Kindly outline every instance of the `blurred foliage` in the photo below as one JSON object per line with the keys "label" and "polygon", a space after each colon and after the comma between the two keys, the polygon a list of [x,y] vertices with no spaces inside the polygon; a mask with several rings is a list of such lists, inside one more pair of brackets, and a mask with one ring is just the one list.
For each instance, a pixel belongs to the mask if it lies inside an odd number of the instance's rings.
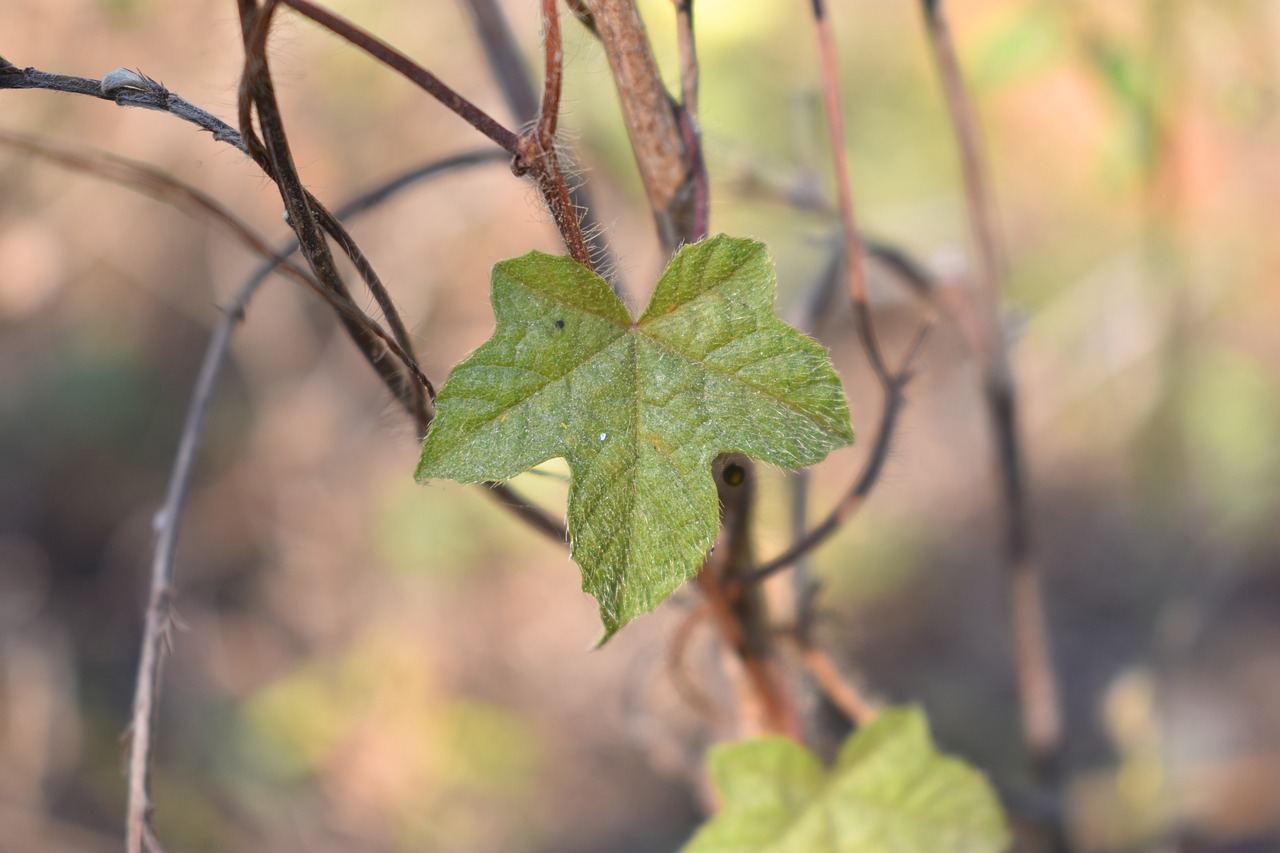
{"label": "blurred foliage", "polygon": [[[391,825],[394,841],[408,849],[465,850],[492,848],[499,837],[511,844],[528,828],[518,816],[538,774],[537,735],[517,716],[490,703],[448,695],[433,681],[429,659],[407,647],[403,637],[377,631],[354,640],[339,660],[310,663],[249,697],[239,715],[236,752],[252,776],[237,783],[243,806],[265,819],[289,807],[290,791],[302,792],[316,782],[338,816],[359,822],[349,829],[375,833],[381,825]],[[505,815],[501,823],[487,818],[496,809]]]}

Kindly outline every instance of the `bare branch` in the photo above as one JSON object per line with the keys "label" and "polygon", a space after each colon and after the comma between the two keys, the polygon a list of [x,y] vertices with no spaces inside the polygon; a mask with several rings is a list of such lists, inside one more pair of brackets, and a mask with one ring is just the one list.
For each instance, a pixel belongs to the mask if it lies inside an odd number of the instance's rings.
{"label": "bare branch", "polygon": [[505,127],[427,70],[389,45],[338,15],[305,0],[280,0],[284,4],[329,30],[400,74],[426,91],[510,154],[516,155],[517,135]]}
{"label": "bare branch", "polygon": [[[48,138],[0,130],[0,143],[50,161],[69,169],[86,173],[139,191],[200,217],[209,219],[224,228],[253,251],[263,257],[276,258],[274,251],[266,240],[219,202],[201,191],[149,166],[102,152],[76,151],[62,147]],[[407,365],[411,363],[420,382],[428,381],[415,364],[393,339],[348,299],[343,299],[329,292],[304,270],[280,258],[280,269],[284,274],[316,293],[346,321],[359,326],[370,336],[379,341],[384,351],[389,351]]]}
{"label": "bare branch", "polygon": [[[1019,692],[1024,741],[1040,781],[1055,790],[1061,786],[1062,718],[1057,675],[1053,663],[1040,579],[1030,540],[1030,517],[1021,448],[1017,426],[1016,393],[1000,317],[1003,266],[1002,251],[973,108],[957,60],[941,0],[921,0],[930,46],[941,78],[959,152],[981,294],[974,345],[983,370],[983,390],[996,447],[998,472],[1006,515],[1005,558],[1010,637]],[[1046,847],[1061,849],[1065,845],[1060,824],[1051,828]]]}
{"label": "bare branch", "polygon": [[900,368],[890,376],[888,385],[883,386],[884,403],[869,457],[863,469],[842,498],[824,519],[783,553],[743,576],[741,583],[745,585],[755,584],[790,565],[834,534],[859,510],[878,481],[888,458],[892,439],[905,399],[902,392],[910,376],[911,367],[927,336],[930,326],[926,322],[918,333]]}
{"label": "bare branch", "polygon": [[131,106],[171,113],[208,131],[217,139],[241,147],[238,133],[232,127],[206,111],[173,94],[157,81],[140,73],[119,68],[105,75],[101,80],[44,72],[32,67],[19,69],[0,56],[0,89],[41,89],[86,95],[114,102],[122,106]]}
{"label": "bare branch", "polygon": [[539,105],[531,80],[522,60],[520,51],[498,0],[468,0],[463,5],[468,12],[485,53],[491,71],[517,124],[523,126],[535,120]]}
{"label": "bare branch", "polygon": [[[851,183],[846,152],[844,124],[839,82],[839,69],[833,32],[823,0],[812,0],[829,140],[836,177],[840,217],[846,246],[860,245],[859,230],[853,203]],[[871,320],[865,272],[859,255],[851,252],[845,269],[860,339],[873,370],[888,394],[893,379],[888,372]]]}
{"label": "bare branch", "polygon": [[849,720],[860,726],[870,723],[877,715],[879,710],[874,702],[863,696],[853,683],[841,675],[838,669],[828,656],[819,649],[807,643],[802,643],[800,651],[802,659],[814,680],[827,698],[847,716]]}
{"label": "bare branch", "polygon": [[217,117],[181,98],[156,81],[140,73],[118,69],[109,73],[101,80],[50,73],[30,67],[19,69],[0,56],[0,89],[40,89],[85,95],[114,102],[121,106],[137,107],[170,113],[211,133],[215,140],[227,143],[244,151],[244,144],[237,130]]}
{"label": "bare branch", "polygon": [[[227,143],[249,155],[249,148],[240,133],[215,116],[175,95],[158,82],[144,75],[121,68],[107,74],[100,80],[48,73],[32,68],[18,69],[0,57],[0,88],[31,88],[87,95],[113,101],[123,106],[134,106],[168,112],[210,132],[216,140]],[[313,206],[324,228],[334,235],[358,269],[383,313],[400,350],[406,353],[413,351],[410,339],[389,296],[373,270],[342,226],[312,198]],[[421,380],[407,383],[402,381],[398,370],[383,358],[383,348],[373,343],[376,335],[363,334],[362,349],[393,393],[412,409],[422,409],[425,416],[427,405],[420,392]],[[357,322],[347,327],[359,345],[362,338]],[[435,396],[427,383],[428,393]],[[412,374],[417,365],[408,368]],[[340,293],[347,295],[345,288]]]}
{"label": "bare branch", "polygon": [[692,195],[689,190],[690,160],[670,96],[664,88],[651,47],[633,0],[588,0],[590,18],[608,56],[633,150],[664,251],[669,255],[696,230],[693,224]]}
{"label": "bare branch", "polygon": [[688,178],[693,192],[692,241],[702,240],[707,235],[709,227],[710,205],[709,177],[707,172],[701,138],[701,130],[698,115],[698,93],[700,76],[693,19],[693,0],[674,0],[677,19],[677,37],[681,75],[681,102],[676,108],[684,147],[690,159],[690,172]]}
{"label": "bare branch", "polygon": [[717,702],[700,687],[688,674],[685,659],[694,630],[699,626],[707,622],[710,615],[710,606],[705,600],[685,617],[677,628],[667,647],[666,668],[676,692],[692,709],[710,721],[723,723],[731,717],[730,710]]}
{"label": "bare branch", "polygon": [[[903,389],[910,375],[911,366],[929,330],[929,323],[924,324],[898,370],[891,374],[886,366],[876,337],[871,316],[861,252],[847,252],[843,267],[854,309],[854,320],[859,339],[882,389],[883,403],[880,419],[867,463],[844,496],[824,520],[799,539],[784,553],[749,572],[740,579],[741,585],[752,585],[789,566],[833,534],[859,509],[878,480],[887,459],[897,420],[904,402]],[[817,37],[831,150],[836,169],[840,216],[845,247],[862,245],[857,228],[844,141],[844,132],[834,39],[822,0],[812,0]],[[828,271],[834,276],[837,267],[833,262]]]}
{"label": "bare branch", "polygon": [[[239,107],[241,131],[248,153],[278,186],[289,223],[298,236],[301,249],[317,279],[327,290],[350,302],[349,290],[338,271],[322,228],[332,234],[356,266],[395,333],[398,349],[410,353],[409,337],[387,292],[342,225],[303,187],[294,164],[270,75],[266,44],[275,3],[270,0],[258,11],[253,0],[239,0],[246,59],[240,88]],[[433,415],[434,388],[427,382],[406,382],[397,366],[384,359],[375,339],[364,327],[342,320],[353,341],[396,399],[414,416],[423,435]],[[416,377],[422,374],[411,354],[409,372]],[[255,113],[264,138],[259,141],[252,121]]]}

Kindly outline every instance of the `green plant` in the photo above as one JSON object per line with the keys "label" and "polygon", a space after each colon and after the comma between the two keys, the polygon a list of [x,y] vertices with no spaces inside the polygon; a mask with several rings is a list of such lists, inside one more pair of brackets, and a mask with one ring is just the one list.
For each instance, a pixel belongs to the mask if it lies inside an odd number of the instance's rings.
{"label": "green plant", "polygon": [[[711,201],[698,120],[698,74],[691,0],[676,3],[681,61],[679,99],[666,92],[634,4],[617,0],[568,3],[610,58],[639,173],[661,247],[671,261],[646,312],[634,322],[597,270],[608,268],[609,248],[583,215],[593,209],[582,188],[571,190],[557,137],[563,50],[555,1],[542,2],[545,70],[541,99],[530,96],[492,3],[471,4],[523,131],[513,132],[391,47],[308,0],[239,4],[245,61],[239,96],[239,130],[188,103],[146,75],[119,69],[93,81],[0,64],[0,88],[50,88],[170,112],[244,152],[278,186],[296,246],[275,250],[215,200],[155,170],[6,132],[10,146],[142,189],[221,223],[268,260],[214,339],[175,470],[154,568],[133,716],[128,843],[130,851],[160,849],[151,825],[150,754],[164,638],[169,634],[174,550],[193,454],[227,341],[258,281],[277,270],[323,298],[425,442],[417,476],[488,482],[490,493],[520,518],[571,547],[611,635],[694,577],[725,645],[740,664],[766,731],[803,741],[806,726],[783,675],[762,582],[811,551],[848,520],[879,481],[915,353],[928,322],[897,364],[891,366],[878,341],[863,269],[863,254],[881,258],[928,301],[936,296],[932,278],[901,252],[866,240],[858,229],[847,170],[834,42],[822,1],[812,3],[836,175],[841,237],[828,283],[847,283],[857,335],[885,399],[867,465],[829,515],[775,559],[759,564],[753,556],[754,458],[791,468],[813,464],[853,438],[843,393],[820,345],[785,326],[772,314],[773,274],[763,245],[731,237],[707,238]],[[269,67],[268,37],[282,6],[309,18],[400,73],[456,112],[512,159],[514,173],[532,177],[569,253],[568,259],[534,255],[497,264],[491,294],[499,328],[490,342],[456,367],[438,394],[415,356],[413,341],[381,279],[345,227],[343,220],[387,197],[394,184],[332,214],[299,178]],[[764,850],[929,849],[1000,850],[1008,840],[994,795],[980,776],[936,755],[918,712],[893,709],[880,716],[837,677],[808,637],[814,589],[804,594],[793,632],[815,677],[861,728],[848,742],[829,783],[811,755],[790,742],[767,740],[721,752],[711,766],[727,810],[690,843],[690,850]],[[1009,509],[1008,557],[1028,743],[1035,759],[1050,766],[1058,748],[1057,700],[1028,544],[1013,389],[999,331],[999,259],[973,123],[938,2],[924,2],[924,12],[960,141],[978,251],[982,299],[954,310],[981,362]],[[567,458],[572,472],[567,527],[501,482],[551,457]],[[359,306],[335,259],[335,247],[350,261],[379,308],[381,321]],[[1045,845],[1061,843],[1050,824]]]}

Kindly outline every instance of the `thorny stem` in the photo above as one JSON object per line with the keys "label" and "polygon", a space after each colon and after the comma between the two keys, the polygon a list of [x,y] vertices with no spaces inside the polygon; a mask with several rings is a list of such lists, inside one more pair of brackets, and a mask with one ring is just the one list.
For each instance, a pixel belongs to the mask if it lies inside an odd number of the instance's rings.
{"label": "thorny stem", "polygon": [[[931,47],[943,85],[959,152],[982,297],[977,327],[980,337],[974,344],[984,372],[983,389],[996,446],[998,468],[1006,516],[1005,557],[1010,636],[1022,715],[1023,737],[1040,783],[1056,790],[1061,784],[1062,723],[1058,681],[1053,662],[1040,578],[1030,541],[1029,513],[1021,448],[1017,426],[1016,394],[1000,319],[1001,284],[1003,268],[998,232],[972,104],[963,81],[941,0],[922,0]],[[1052,849],[1066,849],[1061,826],[1050,828]]]}

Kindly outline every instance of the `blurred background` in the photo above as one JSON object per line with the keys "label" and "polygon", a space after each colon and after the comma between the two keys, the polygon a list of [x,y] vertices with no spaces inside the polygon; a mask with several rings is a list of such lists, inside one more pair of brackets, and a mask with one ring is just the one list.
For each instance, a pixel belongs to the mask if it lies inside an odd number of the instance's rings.
{"label": "blurred background", "polygon": [[[1280,6],[1261,0],[974,0],[949,5],[962,62],[979,104],[1009,257],[1008,309],[1039,551],[1067,713],[1067,822],[1078,850],[1280,850],[1280,243],[1273,238],[1280,181]],[[254,298],[216,397],[177,556],[177,632],[160,705],[155,791],[159,833],[169,850],[673,852],[700,819],[700,753],[718,729],[674,692],[666,652],[696,601],[688,590],[595,652],[599,620],[564,549],[513,521],[476,488],[412,482],[417,446],[410,427],[315,297],[274,279]],[[156,514],[206,339],[256,259],[216,228],[113,185],[0,149],[0,851],[119,850],[125,790],[123,755]],[[938,329],[923,353],[888,470],[866,508],[811,560],[824,589],[821,645],[876,698],[924,705],[941,746],[978,764],[1004,789],[1025,783],[999,576],[999,511],[978,371],[953,331]],[[808,4],[698,0],[703,122],[713,190],[712,229],[767,241],[779,265],[779,312],[793,317],[830,257],[835,222],[797,203],[832,199]],[[963,282],[970,248],[954,148],[916,3],[835,2],[855,193],[865,229]],[[352,227],[401,307],[435,382],[492,331],[487,272],[498,259],[560,246],[533,189],[499,164],[453,173],[407,192]],[[334,205],[406,168],[486,143],[422,93],[315,27],[281,13],[273,42],[273,68],[303,179]],[[241,54],[234,3],[142,0],[5,0],[0,53],[16,65],[89,77],[133,67],[232,122]],[[211,193],[269,236],[285,235],[278,193],[242,155],[169,116],[55,92],[0,92],[0,125],[149,162]],[[637,308],[662,266],[601,50],[566,16],[566,136]],[[386,38],[505,122],[509,120],[461,4],[342,0],[328,5]],[[862,437],[872,435],[880,401],[841,307],[823,327]],[[872,293],[889,349],[899,353],[922,310],[894,281],[876,276]],[[759,553],[767,558],[788,542],[784,478],[763,471]],[[868,439],[815,470],[811,515],[823,514],[860,467]],[[673,16],[667,0],[640,2],[668,79],[676,80]],[[504,2],[531,67],[540,67],[536,2]],[[560,512],[564,482],[526,474],[516,485]],[[692,673],[713,672],[714,649],[702,630],[689,653]]]}

